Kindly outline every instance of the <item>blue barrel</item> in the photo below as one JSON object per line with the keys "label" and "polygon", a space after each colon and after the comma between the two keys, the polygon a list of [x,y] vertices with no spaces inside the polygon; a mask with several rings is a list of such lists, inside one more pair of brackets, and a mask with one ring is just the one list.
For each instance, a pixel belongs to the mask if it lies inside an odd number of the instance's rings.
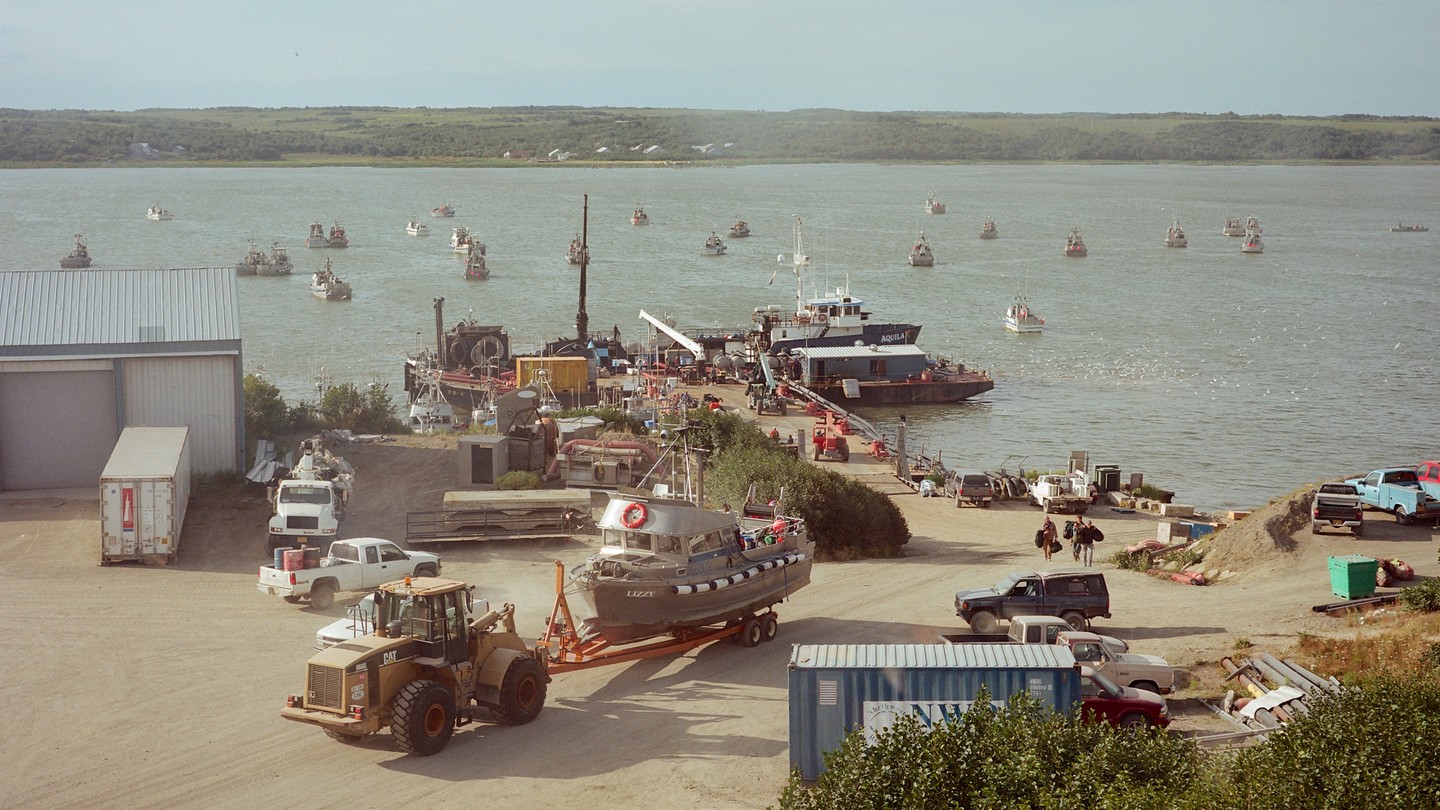
{"label": "blue barrel", "polygon": [[274,558],[273,567],[278,570],[283,570],[284,558],[284,547],[274,549]]}

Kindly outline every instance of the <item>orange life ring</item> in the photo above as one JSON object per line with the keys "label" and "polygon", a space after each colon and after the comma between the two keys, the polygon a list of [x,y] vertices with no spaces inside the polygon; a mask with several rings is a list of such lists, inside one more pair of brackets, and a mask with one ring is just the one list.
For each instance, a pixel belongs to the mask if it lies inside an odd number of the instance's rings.
{"label": "orange life ring", "polygon": [[645,505],[640,503],[631,503],[622,513],[620,520],[623,526],[628,529],[636,529],[643,525],[648,519],[648,511]]}

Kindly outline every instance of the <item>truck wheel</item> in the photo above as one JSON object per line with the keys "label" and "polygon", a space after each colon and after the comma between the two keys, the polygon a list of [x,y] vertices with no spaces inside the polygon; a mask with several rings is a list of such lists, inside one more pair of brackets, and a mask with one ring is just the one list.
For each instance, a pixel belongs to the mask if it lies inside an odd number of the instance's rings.
{"label": "truck wheel", "polygon": [[1136,730],[1148,728],[1151,724],[1150,719],[1142,713],[1136,712],[1131,712],[1121,716],[1117,722],[1117,726],[1123,729],[1132,730]]}
{"label": "truck wheel", "polygon": [[986,509],[990,508],[992,502],[989,500],[983,500],[980,504],[981,507]]}
{"label": "truck wheel", "polygon": [[1074,631],[1085,631],[1088,626],[1088,621],[1084,614],[1078,611],[1068,611],[1061,614],[1060,618],[1068,624]]}
{"label": "truck wheel", "polygon": [[435,577],[437,574],[433,566],[428,564],[417,567],[414,573],[414,577]]}
{"label": "truck wheel", "polygon": [[842,462],[848,462],[849,454],[848,442],[841,441],[838,446],[838,450],[839,460]]}
{"label": "truck wheel", "polygon": [[1357,526],[1352,528],[1352,537],[1356,538],[1360,538],[1362,535],[1362,526]]}
{"label": "truck wheel", "polygon": [[742,626],[738,639],[740,644],[745,647],[755,647],[763,640],[763,630],[759,619],[752,617],[746,619]]}
{"label": "truck wheel", "polygon": [[1411,525],[1414,521],[1413,516],[1409,515],[1403,506],[1396,505],[1394,511],[1396,522],[1401,525]]}
{"label": "truck wheel", "polygon": [[541,664],[529,656],[514,659],[507,669],[500,690],[500,700],[498,706],[491,708],[491,713],[495,720],[502,724],[515,726],[527,724],[536,718],[543,708],[547,690],[547,677]]}
{"label": "truck wheel", "polygon": [[446,746],[454,728],[455,710],[454,699],[448,690],[436,681],[418,680],[406,685],[396,697],[393,706],[391,732],[397,747],[403,752],[420,756],[429,756],[439,752]]}
{"label": "truck wheel", "polygon": [[955,506],[957,509],[962,508],[963,504],[963,500],[958,494],[955,498]]}
{"label": "truck wheel", "polygon": [[813,452],[812,457],[813,461],[819,461],[821,457],[821,447],[819,443],[815,443],[811,446],[813,447]]}
{"label": "truck wheel", "polygon": [[1157,684],[1149,681],[1138,681],[1130,684],[1132,688],[1144,690],[1159,694],[1160,692]]}
{"label": "truck wheel", "polygon": [[778,415],[783,417],[787,415],[787,408],[784,402],[780,402],[778,406]]}
{"label": "truck wheel", "polygon": [[969,620],[969,625],[974,632],[984,635],[992,634],[996,632],[998,628],[998,621],[994,614],[988,611],[980,611],[973,614]]}
{"label": "truck wheel", "polygon": [[333,604],[335,591],[334,586],[325,581],[312,585],[310,596],[310,600],[312,608],[318,610],[325,610],[330,608]]}
{"label": "truck wheel", "polygon": [[772,641],[778,634],[778,621],[776,617],[773,613],[768,613],[759,618],[761,633],[761,640],[764,642]]}

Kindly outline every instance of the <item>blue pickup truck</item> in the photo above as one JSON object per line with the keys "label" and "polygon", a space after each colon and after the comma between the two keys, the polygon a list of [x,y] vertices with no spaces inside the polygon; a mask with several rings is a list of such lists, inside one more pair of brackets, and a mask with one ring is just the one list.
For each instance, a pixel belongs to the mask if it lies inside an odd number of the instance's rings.
{"label": "blue pickup truck", "polygon": [[1440,520],[1440,501],[1422,489],[1415,468],[1396,468],[1375,470],[1363,478],[1347,479],[1347,483],[1354,484],[1363,506],[1379,509],[1393,513],[1400,524],[1409,525],[1417,519],[1428,520]]}

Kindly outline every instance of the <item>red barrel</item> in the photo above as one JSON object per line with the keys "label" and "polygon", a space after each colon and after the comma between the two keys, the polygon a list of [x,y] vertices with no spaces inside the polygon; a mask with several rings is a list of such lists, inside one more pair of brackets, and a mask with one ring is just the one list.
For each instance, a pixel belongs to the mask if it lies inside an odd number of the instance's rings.
{"label": "red barrel", "polygon": [[303,569],[304,565],[304,553],[303,549],[285,549],[283,555],[283,570],[288,571],[295,571]]}

